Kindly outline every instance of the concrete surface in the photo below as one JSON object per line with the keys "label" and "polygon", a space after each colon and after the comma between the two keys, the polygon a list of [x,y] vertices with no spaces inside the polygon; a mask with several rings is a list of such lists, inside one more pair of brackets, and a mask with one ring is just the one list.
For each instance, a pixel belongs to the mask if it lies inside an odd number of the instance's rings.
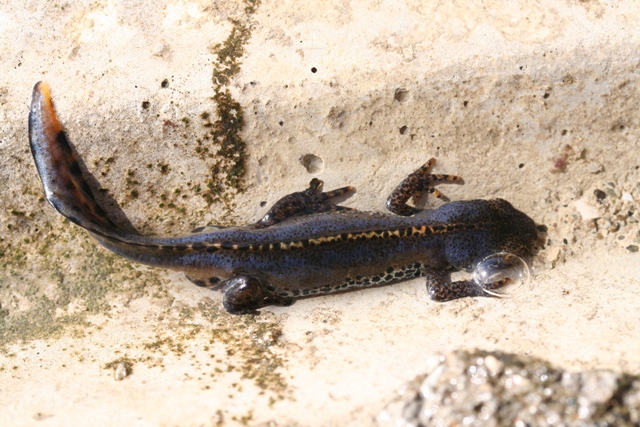
{"label": "concrete surface", "polygon": [[[8,425],[238,425],[369,425],[397,388],[424,370],[429,356],[457,349],[498,350],[541,357],[566,370],[603,368],[640,373],[640,278],[638,203],[640,196],[639,121],[640,5],[632,1],[451,2],[395,1],[286,2],[176,1],[125,3],[110,1],[59,3],[9,0],[0,5],[0,285],[0,425]],[[280,196],[304,188],[312,177],[324,179],[327,189],[352,184],[359,190],[344,205],[378,211],[390,190],[407,174],[431,156],[438,157],[437,172],[463,175],[467,185],[440,187],[452,199],[503,197],[549,228],[549,245],[536,259],[533,285],[509,300],[466,299],[445,304],[429,302],[422,280],[342,295],[308,299],[288,308],[268,308],[258,318],[229,316],[221,309],[220,295],[191,285],[182,275],[130,264],[101,249],[86,233],[59,217],[45,201],[28,148],[26,119],[33,83],[48,80],[61,119],[84,162],[137,228],[149,233],[177,233],[207,223],[240,224],[256,220]]]}

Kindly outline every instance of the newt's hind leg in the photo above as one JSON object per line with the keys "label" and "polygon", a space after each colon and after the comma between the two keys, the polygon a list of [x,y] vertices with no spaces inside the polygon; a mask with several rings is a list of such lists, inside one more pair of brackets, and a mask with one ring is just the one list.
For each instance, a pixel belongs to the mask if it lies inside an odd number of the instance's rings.
{"label": "newt's hind leg", "polygon": [[432,165],[435,164],[435,158],[432,158],[422,166],[407,177],[396,187],[387,200],[386,205],[387,209],[398,215],[409,216],[417,213],[421,210],[407,204],[410,198],[418,199],[423,191],[427,191],[440,199],[447,199],[444,195],[434,188],[435,185],[442,182],[463,184],[462,177],[452,175],[432,174],[429,173]]}
{"label": "newt's hind leg", "polygon": [[289,306],[294,303],[294,299],[279,297],[267,294],[259,280],[253,277],[245,275],[240,275],[222,282],[223,306],[230,314],[259,314],[258,309],[269,305],[284,306]]}
{"label": "newt's hind leg", "polygon": [[261,228],[270,226],[295,216],[337,210],[350,210],[350,208],[334,205],[326,202],[330,199],[345,194],[354,190],[354,187],[350,186],[343,187],[332,191],[324,192],[322,190],[323,181],[315,178],[310,181],[309,188],[303,191],[290,194],[278,200],[256,225]]}
{"label": "newt's hind leg", "polygon": [[[489,292],[485,292],[482,287],[478,286],[471,280],[466,280],[451,282],[444,277],[448,276],[449,272],[440,272],[430,269],[426,269],[426,284],[428,295],[433,301],[444,302],[466,297],[474,297],[483,296],[488,297],[496,295]],[[494,291],[512,283],[511,279],[506,278],[483,286],[488,291]]]}

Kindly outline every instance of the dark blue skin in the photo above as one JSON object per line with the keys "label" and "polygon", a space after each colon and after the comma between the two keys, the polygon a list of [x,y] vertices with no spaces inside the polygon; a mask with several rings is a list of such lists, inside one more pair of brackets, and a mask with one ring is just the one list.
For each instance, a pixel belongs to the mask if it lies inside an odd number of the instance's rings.
{"label": "dark blue skin", "polygon": [[120,255],[140,263],[183,271],[198,285],[222,290],[224,307],[232,314],[255,313],[257,309],[269,305],[288,305],[298,298],[376,285],[423,276],[427,276],[427,288],[431,298],[438,301],[486,294],[469,280],[447,283],[445,278],[451,269],[468,270],[479,260],[499,252],[527,255],[533,248],[538,235],[535,222],[503,200],[474,200],[448,203],[435,210],[421,211],[408,205],[407,201],[425,191],[442,196],[433,186],[437,182],[461,182],[459,177],[429,174],[433,159],[406,178],[390,196],[387,205],[391,211],[404,216],[359,211],[326,203],[328,199],[352,190],[350,186],[323,194],[320,181],[313,180],[308,190],[282,197],[258,224],[201,231],[181,237],[158,238],[125,231],[98,204],[87,182],[87,178],[56,117],[46,84],[35,85],[29,121],[30,144],[47,199],[65,217],[89,231],[102,245]]}
{"label": "dark blue skin", "polygon": [[[477,200],[448,203],[435,210],[423,211],[411,217],[405,217],[357,211],[333,211],[296,217],[266,228],[256,228],[252,226],[226,228],[211,232],[174,238],[152,238],[140,236],[104,237],[96,236],[101,243],[112,251],[137,262],[169,268],[186,270],[191,278],[208,281],[210,277],[228,278],[240,274],[249,275],[279,290],[297,291],[341,283],[347,276],[372,276],[389,265],[400,266],[419,261],[436,269],[444,269],[450,266],[462,270],[467,270],[478,260],[496,252],[522,253],[522,249],[536,237],[535,227],[526,216],[513,208],[508,202],[499,199],[494,201]],[[254,251],[243,249],[218,249],[212,253],[206,253],[206,247],[223,242],[230,242],[241,247],[252,245],[297,241],[344,234],[355,234],[372,231],[404,229],[413,227],[474,223],[478,228],[438,234],[372,239],[333,241],[323,245],[293,250],[271,250]],[[514,233],[516,224],[521,230],[529,228],[530,233]],[[174,246],[185,246],[184,250],[174,250]]]}
{"label": "dark blue skin", "polygon": [[[429,295],[435,300],[442,301],[468,296],[482,296],[482,291],[470,282],[443,283],[443,273],[451,269],[468,270],[478,261],[494,253],[505,252],[526,255],[537,235],[534,222],[502,199],[452,202],[434,210],[424,211],[409,217],[354,211],[332,211],[294,217],[266,228],[236,227],[176,238],[152,238],[137,236],[133,239],[96,237],[104,246],[125,257],[146,264],[185,271],[196,284],[224,290],[226,309],[235,313],[252,312],[266,304],[288,305],[296,298],[376,285],[427,275]],[[358,236],[373,230],[381,234],[385,230],[405,230],[405,236],[381,238],[349,238],[318,245],[285,250],[279,249],[248,250],[249,245],[303,241],[338,235]],[[410,235],[406,230],[412,227],[453,228],[457,229],[429,234]],[[211,246],[230,242],[238,248],[221,249]],[[249,303],[241,298],[250,293]],[[207,249],[215,248],[214,252],[208,254]],[[231,279],[227,284],[220,280]],[[231,298],[241,299],[240,304]],[[419,263],[418,267],[406,269]]]}

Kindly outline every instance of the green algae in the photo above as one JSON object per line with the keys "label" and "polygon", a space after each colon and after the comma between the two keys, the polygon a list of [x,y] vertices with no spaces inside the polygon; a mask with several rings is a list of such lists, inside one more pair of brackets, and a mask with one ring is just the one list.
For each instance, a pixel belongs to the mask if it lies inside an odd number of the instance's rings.
{"label": "green algae", "polygon": [[[66,230],[62,232],[35,233],[27,244],[7,244],[7,256],[0,258],[0,350],[5,351],[12,344],[59,337],[67,331],[78,331],[78,327],[91,328],[92,324],[87,320],[88,316],[99,314],[109,316],[111,309],[110,299],[117,293],[129,292],[140,295],[143,288],[148,292],[161,282],[154,273],[149,273],[144,286],[140,282],[141,274],[127,261],[101,248],[87,236],[85,231],[70,226],[66,220],[61,222]],[[32,226],[14,227],[12,242],[25,241],[19,236],[27,234],[32,227],[38,230],[52,228],[48,223],[42,226],[37,218]],[[70,310],[70,305],[78,306],[80,310]],[[73,267],[69,265],[72,257]]]}
{"label": "green algae", "polygon": [[[206,190],[200,194],[210,204],[222,202],[228,211],[233,208],[232,199],[234,195],[245,191],[246,157],[246,144],[240,135],[244,122],[242,105],[233,97],[228,87],[240,71],[241,59],[245,52],[245,46],[250,39],[253,22],[252,16],[260,2],[256,0],[245,0],[242,16],[230,20],[233,26],[229,36],[221,43],[216,44],[212,50],[217,59],[213,64],[212,80],[214,92],[213,100],[216,107],[217,119],[212,122],[210,113],[205,112],[200,115],[206,132],[199,140],[196,151],[202,158],[209,158],[211,151],[215,152],[210,168],[210,178],[206,184]],[[211,143],[212,147],[202,146],[205,141]]]}

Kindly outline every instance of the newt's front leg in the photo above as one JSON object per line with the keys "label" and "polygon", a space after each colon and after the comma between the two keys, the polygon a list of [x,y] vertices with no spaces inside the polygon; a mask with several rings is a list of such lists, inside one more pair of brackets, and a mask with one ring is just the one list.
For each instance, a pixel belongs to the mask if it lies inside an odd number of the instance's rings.
{"label": "newt's front leg", "polygon": [[450,273],[448,272],[437,271],[432,269],[426,269],[426,285],[428,294],[431,299],[438,302],[444,302],[466,297],[491,296],[496,296],[492,291],[499,289],[512,283],[511,279],[507,278],[483,285],[484,288],[477,284],[471,280],[465,280],[452,282],[447,279]]}
{"label": "newt's front leg", "polygon": [[418,199],[423,191],[427,191],[440,199],[448,199],[433,186],[439,183],[455,183],[462,184],[463,180],[461,177],[452,175],[434,174],[429,174],[431,167],[435,164],[436,158],[431,158],[422,166],[407,177],[396,187],[387,200],[386,205],[388,210],[398,215],[407,216],[414,215],[421,210],[406,204],[412,197],[414,201]]}

